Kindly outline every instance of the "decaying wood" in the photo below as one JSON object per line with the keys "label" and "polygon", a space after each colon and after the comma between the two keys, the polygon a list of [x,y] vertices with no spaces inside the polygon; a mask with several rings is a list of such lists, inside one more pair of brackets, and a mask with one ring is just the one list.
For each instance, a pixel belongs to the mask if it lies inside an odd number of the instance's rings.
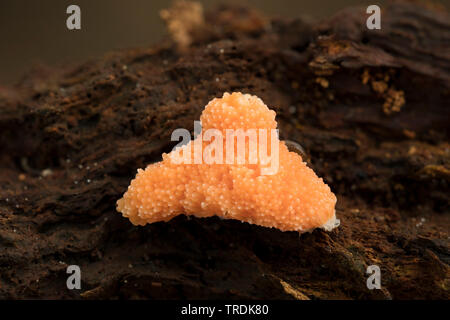
{"label": "decaying wood", "polygon": [[[0,89],[0,298],[185,298],[374,299],[449,298],[450,274],[449,230],[450,174],[449,121],[450,81],[450,18],[443,9],[401,2],[382,8],[382,30],[366,30],[364,8],[351,8],[323,21],[311,24],[299,19],[272,19],[263,17],[251,9],[224,6],[206,13],[202,26],[198,26],[184,49],[168,40],[150,48],[117,52],[75,67],[53,69],[41,67],[30,72],[13,88]],[[191,219],[181,216],[169,222],[135,228],[115,210],[115,203],[125,190],[137,169],[160,159],[162,152],[171,150],[170,133],[180,127],[191,129],[206,103],[226,91],[243,91],[257,95],[277,111],[281,138],[299,142],[307,152],[309,165],[329,184],[338,197],[337,213],[342,225],[329,234],[319,230],[303,235],[213,218]],[[71,291],[66,288],[66,267],[72,264],[80,265],[82,272],[82,289]],[[382,290],[368,290],[366,267],[378,264],[382,273]]]}

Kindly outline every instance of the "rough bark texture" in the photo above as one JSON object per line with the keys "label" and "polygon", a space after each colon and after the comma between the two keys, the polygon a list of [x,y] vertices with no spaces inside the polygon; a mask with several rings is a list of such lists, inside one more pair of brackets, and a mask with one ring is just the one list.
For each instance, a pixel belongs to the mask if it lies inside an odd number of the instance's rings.
{"label": "rough bark texture", "polygon": [[[188,48],[167,41],[151,48],[113,53],[85,64],[52,69],[43,67],[34,69],[14,88],[0,87],[0,298],[161,298],[382,299],[449,298],[450,274],[449,230],[450,188],[449,108],[450,90],[450,18],[442,8],[406,3],[394,3],[382,8],[382,30],[367,30],[365,8],[351,8],[319,23],[310,23],[297,19],[267,19],[250,9],[222,6],[206,14],[202,26],[188,29]],[[257,95],[277,112],[281,138],[300,142],[307,152],[309,164],[331,187],[338,197],[337,213],[342,225],[330,233],[318,230],[302,235],[217,218],[197,219],[180,216],[169,222],[136,227],[114,210],[116,201],[121,196],[138,169],[160,159],[162,153],[171,150],[170,134],[176,127],[192,128],[206,103],[226,91],[242,91]],[[82,290],[66,289],[66,267],[72,264],[80,265],[82,272]],[[382,290],[368,290],[366,268],[375,264],[381,268]]]}

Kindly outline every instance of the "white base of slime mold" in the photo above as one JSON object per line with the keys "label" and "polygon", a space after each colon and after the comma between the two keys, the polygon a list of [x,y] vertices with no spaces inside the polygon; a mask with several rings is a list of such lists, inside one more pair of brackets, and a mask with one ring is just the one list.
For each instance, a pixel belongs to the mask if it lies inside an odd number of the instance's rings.
{"label": "white base of slime mold", "polygon": [[340,220],[336,218],[335,212],[335,210],[333,215],[327,222],[320,226],[315,228],[304,230],[300,229],[296,230],[300,233],[298,234],[307,233],[311,233],[316,229],[322,229],[329,232],[338,227],[339,227],[340,223]]}
{"label": "white base of slime mold", "polygon": [[320,227],[319,228],[323,229],[326,231],[330,231],[336,228],[340,225],[340,220],[336,218],[335,212],[332,217],[323,225]]}

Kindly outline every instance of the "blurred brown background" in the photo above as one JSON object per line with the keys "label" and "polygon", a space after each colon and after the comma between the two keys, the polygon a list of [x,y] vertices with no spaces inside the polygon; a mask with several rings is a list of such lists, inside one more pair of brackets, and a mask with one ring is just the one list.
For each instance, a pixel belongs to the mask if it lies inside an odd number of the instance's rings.
{"label": "blurred brown background", "polygon": [[[159,40],[166,32],[163,24],[159,17],[159,11],[171,4],[171,0],[13,0],[0,0],[0,40],[1,46],[0,55],[0,85],[11,84],[18,80],[25,70],[29,69],[34,63],[42,63],[54,65],[68,61],[78,61],[92,57],[99,56],[108,51],[123,48],[147,46]],[[291,17],[302,16],[310,16],[316,18],[322,18],[328,16],[345,7],[352,5],[364,5],[377,4],[381,6],[386,1],[336,0],[236,0],[231,2],[250,5],[269,15],[279,15]],[[77,4],[81,7],[82,25],[81,31],[69,31],[66,27],[66,8],[71,4]],[[224,0],[199,0],[206,9]],[[450,0],[441,0],[440,3],[449,6]]]}

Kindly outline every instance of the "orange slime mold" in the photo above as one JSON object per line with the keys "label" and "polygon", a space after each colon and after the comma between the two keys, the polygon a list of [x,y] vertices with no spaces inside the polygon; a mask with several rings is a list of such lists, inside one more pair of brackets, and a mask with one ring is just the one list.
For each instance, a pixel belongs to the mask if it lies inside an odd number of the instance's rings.
{"label": "orange slime mold", "polygon": [[[164,154],[161,162],[148,165],[145,170],[140,169],[124,195],[117,203],[117,209],[135,225],[141,225],[161,221],[167,221],[180,214],[193,215],[197,217],[208,217],[216,215],[222,218],[238,220],[267,227],[273,227],[285,231],[305,232],[319,227],[329,231],[338,225],[339,221],[335,216],[336,197],[325,183],[308,167],[299,154],[289,151],[284,142],[278,139],[270,140],[270,130],[276,129],[275,112],[269,109],[258,97],[240,93],[226,94],[221,98],[216,98],[209,102],[201,116],[202,132],[196,139],[168,154]],[[259,142],[268,142],[267,155],[275,156],[278,147],[278,166],[275,174],[263,174],[263,170],[268,166],[259,153],[255,162],[251,163],[249,158],[250,138],[245,138],[245,163],[238,163],[236,155],[232,163],[226,164],[196,162],[194,158],[198,152],[206,152],[214,140],[206,141],[199,139],[206,134],[208,129],[216,129],[216,133],[226,136],[227,129],[258,129],[256,137]],[[214,156],[222,152],[225,158],[227,141],[209,153]],[[177,163],[174,158],[185,154],[190,163]],[[237,154],[237,142],[232,149]],[[267,132],[266,138],[261,134]]]}

